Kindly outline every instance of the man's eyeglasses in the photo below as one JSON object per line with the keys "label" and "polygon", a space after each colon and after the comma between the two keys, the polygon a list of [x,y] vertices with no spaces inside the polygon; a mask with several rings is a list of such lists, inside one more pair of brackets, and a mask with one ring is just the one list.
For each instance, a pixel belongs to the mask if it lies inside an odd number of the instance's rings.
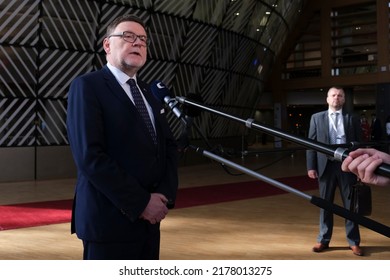
{"label": "man's eyeglasses", "polygon": [[150,39],[146,37],[148,36],[142,35],[137,35],[134,33],[129,31],[125,31],[117,34],[112,34],[108,36],[108,38],[113,37],[123,37],[121,38],[127,42],[132,43],[133,43],[139,38],[141,42],[141,45],[145,46],[149,46],[150,42]]}

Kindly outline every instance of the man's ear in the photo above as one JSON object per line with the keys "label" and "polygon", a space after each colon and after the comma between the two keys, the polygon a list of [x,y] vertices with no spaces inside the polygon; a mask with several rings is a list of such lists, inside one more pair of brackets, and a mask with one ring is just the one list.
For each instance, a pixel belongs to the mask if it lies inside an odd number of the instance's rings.
{"label": "man's ear", "polygon": [[110,53],[110,42],[108,38],[104,38],[103,43],[103,47],[107,55],[108,54]]}

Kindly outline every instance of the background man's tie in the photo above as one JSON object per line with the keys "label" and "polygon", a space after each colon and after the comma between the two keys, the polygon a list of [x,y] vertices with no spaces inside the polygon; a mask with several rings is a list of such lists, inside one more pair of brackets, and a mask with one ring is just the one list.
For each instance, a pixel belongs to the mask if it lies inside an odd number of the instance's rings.
{"label": "background man's tie", "polygon": [[330,135],[330,144],[337,144],[337,139],[338,121],[338,117],[339,113],[335,112],[337,113],[331,113],[331,118],[332,118],[334,122],[334,126],[331,126]]}

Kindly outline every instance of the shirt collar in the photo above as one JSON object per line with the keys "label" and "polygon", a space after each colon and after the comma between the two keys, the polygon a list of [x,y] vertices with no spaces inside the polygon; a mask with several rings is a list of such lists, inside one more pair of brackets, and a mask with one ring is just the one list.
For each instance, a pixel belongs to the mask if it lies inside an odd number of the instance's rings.
{"label": "shirt collar", "polygon": [[129,79],[132,78],[137,82],[136,76],[130,77],[122,71],[114,66],[112,65],[111,65],[108,61],[107,66],[112,73],[120,84],[122,85],[126,84]]}
{"label": "shirt collar", "polygon": [[328,109],[328,116],[331,116],[332,113],[339,113],[339,115],[342,115],[342,109],[335,111],[330,110],[332,109]]}

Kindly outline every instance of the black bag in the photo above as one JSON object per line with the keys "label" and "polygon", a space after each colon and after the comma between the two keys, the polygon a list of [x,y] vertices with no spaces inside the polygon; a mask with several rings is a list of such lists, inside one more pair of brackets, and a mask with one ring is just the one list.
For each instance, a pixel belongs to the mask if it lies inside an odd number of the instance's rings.
{"label": "black bag", "polygon": [[351,198],[351,202],[350,211],[351,211],[364,216],[368,216],[371,215],[372,209],[372,203],[371,190],[370,186],[366,185],[359,181],[354,185],[352,187],[350,196]]}

